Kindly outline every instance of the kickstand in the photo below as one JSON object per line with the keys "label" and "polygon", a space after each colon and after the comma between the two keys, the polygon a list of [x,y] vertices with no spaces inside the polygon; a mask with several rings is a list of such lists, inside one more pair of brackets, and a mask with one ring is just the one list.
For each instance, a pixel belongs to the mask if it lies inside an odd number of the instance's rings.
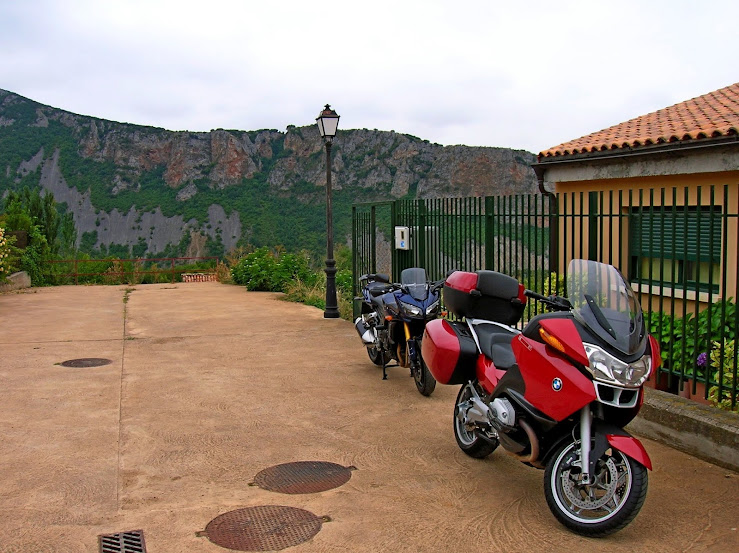
{"label": "kickstand", "polygon": [[383,380],[387,380],[387,374],[386,370],[387,366],[387,363],[384,350],[381,350],[382,359],[383,363],[382,367],[383,369]]}

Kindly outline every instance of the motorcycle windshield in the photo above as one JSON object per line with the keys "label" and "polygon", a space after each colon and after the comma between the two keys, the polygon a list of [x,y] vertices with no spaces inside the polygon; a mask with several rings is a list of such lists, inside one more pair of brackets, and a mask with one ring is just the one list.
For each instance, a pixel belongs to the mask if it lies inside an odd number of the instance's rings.
{"label": "motorcycle windshield", "polygon": [[574,317],[605,343],[627,355],[635,354],[643,345],[646,335],[642,311],[637,298],[630,285],[619,271],[613,266],[589,260],[575,259],[569,263],[567,278],[567,295],[572,305]]}
{"label": "motorcycle windshield", "polygon": [[405,286],[412,298],[421,301],[426,299],[428,291],[425,268],[409,268],[401,271],[401,284]]}

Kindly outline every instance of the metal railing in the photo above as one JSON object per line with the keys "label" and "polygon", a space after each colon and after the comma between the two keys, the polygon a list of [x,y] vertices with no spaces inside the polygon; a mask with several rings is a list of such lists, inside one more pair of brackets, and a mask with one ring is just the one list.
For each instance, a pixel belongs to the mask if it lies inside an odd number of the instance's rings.
{"label": "metal railing", "polygon": [[207,266],[198,268],[197,272],[207,274],[215,274],[219,257],[173,257],[175,258],[89,259],[73,259],[49,260],[50,269],[48,277],[55,284],[73,284],[88,283],[111,284],[137,284],[149,280],[153,282],[170,282],[181,281],[183,273],[193,272],[193,263],[197,266],[205,265]]}
{"label": "metal railing", "polygon": [[[491,269],[513,275],[528,288],[548,294],[563,291],[567,265],[572,258],[593,259],[614,265],[631,281],[640,301],[650,331],[661,344],[663,363],[653,380],[655,386],[702,402],[737,409],[738,394],[736,337],[739,332],[739,313],[736,308],[739,262],[736,245],[739,241],[739,193],[736,186],[700,186],[650,190],[615,190],[538,195],[412,200],[356,205],[353,209],[353,245],[354,293],[358,294],[358,276],[367,272],[387,272],[397,281],[402,270],[414,266],[425,267],[430,279],[439,279],[452,269],[468,270]],[[394,227],[406,227],[410,237],[407,251],[396,248]],[[383,267],[378,251],[390,250],[390,267]]]}

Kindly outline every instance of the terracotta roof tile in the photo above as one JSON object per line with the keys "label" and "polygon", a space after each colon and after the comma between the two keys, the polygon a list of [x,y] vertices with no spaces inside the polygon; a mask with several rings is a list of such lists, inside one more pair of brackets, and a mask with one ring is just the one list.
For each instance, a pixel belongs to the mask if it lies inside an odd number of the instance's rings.
{"label": "terracotta roof tile", "polygon": [[625,148],[637,148],[657,144],[719,137],[739,134],[739,82],[724,88],[625,122],[571,141],[563,143],[541,152],[538,157],[540,162],[552,157],[572,155]]}

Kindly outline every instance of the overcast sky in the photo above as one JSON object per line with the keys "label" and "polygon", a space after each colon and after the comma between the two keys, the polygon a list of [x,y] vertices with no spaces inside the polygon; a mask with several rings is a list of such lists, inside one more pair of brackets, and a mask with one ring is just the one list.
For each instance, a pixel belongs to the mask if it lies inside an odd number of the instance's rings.
{"label": "overcast sky", "polygon": [[206,131],[217,128],[251,130],[310,125],[326,102],[341,115],[340,128],[394,130],[446,145],[496,146],[539,151],[739,81],[739,44],[736,39],[739,5],[735,0],[606,1],[376,0],[371,2],[291,0],[0,0],[0,88],[76,113],[175,130]]}

